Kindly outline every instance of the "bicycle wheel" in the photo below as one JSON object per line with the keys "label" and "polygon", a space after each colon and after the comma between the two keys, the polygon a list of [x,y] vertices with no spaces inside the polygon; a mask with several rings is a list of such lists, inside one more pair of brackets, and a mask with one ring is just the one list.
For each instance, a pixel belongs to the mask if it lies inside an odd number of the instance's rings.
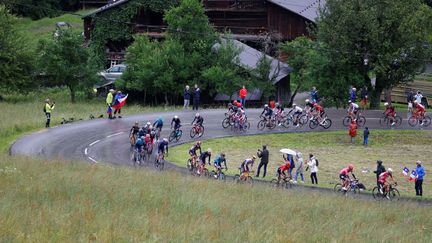
{"label": "bicycle wheel", "polygon": [[331,119],[327,118],[326,118],[321,126],[325,129],[327,129],[331,127],[332,123]]}
{"label": "bicycle wheel", "polygon": [[372,191],[372,196],[373,194],[374,199],[378,200],[382,198],[382,194],[379,192],[379,188],[378,187],[374,187]]}
{"label": "bicycle wheel", "polygon": [[385,115],[384,115],[380,118],[379,122],[381,126],[387,126],[389,125],[387,116]]}
{"label": "bicycle wheel", "polygon": [[224,173],[222,172],[220,172],[219,176],[219,180],[224,180],[225,182],[226,178],[226,177]]}
{"label": "bicycle wheel", "polygon": [[196,130],[193,126],[190,131],[190,137],[193,138],[197,135]]}
{"label": "bicycle wheel", "polygon": [[359,194],[360,193],[360,189],[357,185],[355,186],[350,188],[350,191],[355,194]]}
{"label": "bicycle wheel", "polygon": [[290,180],[285,180],[284,183],[284,187],[285,189],[289,189],[293,187],[293,185]]}
{"label": "bicycle wheel", "polygon": [[426,117],[425,115],[422,121],[422,125],[425,127],[429,126],[431,123],[431,119],[430,117],[426,115]]}
{"label": "bicycle wheel", "polygon": [[203,168],[203,170],[201,176],[209,177],[210,175],[210,173],[207,168]]}
{"label": "bicycle wheel", "polygon": [[266,125],[266,121],[264,120],[260,120],[257,125],[257,129],[259,130],[263,130],[264,129]]}
{"label": "bicycle wheel", "polygon": [[272,186],[277,188],[280,187],[280,184],[278,179],[272,179],[271,182]]}
{"label": "bicycle wheel", "polygon": [[203,127],[205,126],[200,126],[199,128],[198,137],[202,137],[204,133],[205,128]]}
{"label": "bicycle wheel", "polygon": [[176,137],[176,141],[179,141],[182,135],[182,130],[178,130],[178,133]]}
{"label": "bicycle wheel", "polygon": [[209,177],[216,180],[217,178],[218,180],[217,175],[217,174],[213,169],[210,173]]}
{"label": "bicycle wheel", "polygon": [[341,183],[337,183],[334,187],[334,192],[338,193],[342,192],[342,187]]}
{"label": "bicycle wheel", "polygon": [[344,124],[342,125],[346,127],[349,126],[351,123],[351,117],[349,116],[345,116],[347,117],[344,117],[342,123]]}
{"label": "bicycle wheel", "polygon": [[192,161],[193,160],[189,159],[187,161],[187,167],[190,172],[194,171],[193,170]]}
{"label": "bicycle wheel", "polygon": [[239,183],[240,181],[240,176],[241,175],[237,174],[233,177],[233,179],[235,183]]}
{"label": "bicycle wheel", "polygon": [[299,121],[298,121],[301,126],[305,125],[308,121],[309,120],[307,115],[306,114],[302,114],[304,115],[300,116]]}
{"label": "bicycle wheel", "polygon": [[243,125],[243,130],[245,133],[248,129],[249,131],[250,125],[250,123],[249,122],[245,122]]}
{"label": "bicycle wheel", "polygon": [[277,125],[277,124],[276,120],[272,119],[270,121],[270,125],[267,127],[271,130],[274,129]]}
{"label": "bicycle wheel", "polygon": [[357,123],[359,127],[363,127],[366,123],[366,118],[363,116],[359,116],[357,120]]}
{"label": "bicycle wheel", "polygon": [[231,125],[230,120],[229,118],[224,118],[226,119],[223,119],[222,123],[222,127],[225,129],[229,127]]}
{"label": "bicycle wheel", "polygon": [[172,131],[170,134],[169,138],[169,142],[172,142],[175,138],[176,140],[176,131]]}
{"label": "bicycle wheel", "polygon": [[289,128],[290,124],[293,122],[291,117],[286,117],[282,122],[282,126],[286,128]]}
{"label": "bicycle wheel", "polygon": [[401,125],[402,123],[402,118],[400,116],[396,116],[394,122],[395,120],[395,126],[397,127]]}
{"label": "bicycle wheel", "polygon": [[253,184],[253,178],[250,176],[249,175],[246,179],[246,183],[249,184]]}
{"label": "bicycle wheel", "polygon": [[413,127],[417,125],[418,121],[418,120],[415,116],[411,116],[408,121],[408,124]]}
{"label": "bicycle wheel", "polygon": [[391,188],[387,195],[388,195],[389,199],[392,201],[398,201],[400,197],[400,195],[399,191],[395,188]]}
{"label": "bicycle wheel", "polygon": [[309,126],[310,129],[315,129],[318,125],[318,121],[315,119],[311,120],[310,119]]}

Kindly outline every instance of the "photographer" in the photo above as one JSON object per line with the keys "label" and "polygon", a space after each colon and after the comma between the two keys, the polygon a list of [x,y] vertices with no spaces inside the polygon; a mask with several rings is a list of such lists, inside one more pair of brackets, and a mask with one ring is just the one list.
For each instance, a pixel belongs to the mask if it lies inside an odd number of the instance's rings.
{"label": "photographer", "polygon": [[46,124],[46,128],[48,128],[50,127],[51,113],[52,111],[55,107],[55,102],[53,102],[51,103],[49,99],[46,99],[44,108],[43,110],[45,114],[47,119]]}
{"label": "photographer", "polygon": [[263,179],[266,175],[267,167],[269,160],[269,152],[266,145],[264,145],[262,146],[263,150],[258,149],[257,154],[257,155],[261,160],[260,164],[259,164],[257,172],[256,177],[259,177],[261,167],[264,166]]}

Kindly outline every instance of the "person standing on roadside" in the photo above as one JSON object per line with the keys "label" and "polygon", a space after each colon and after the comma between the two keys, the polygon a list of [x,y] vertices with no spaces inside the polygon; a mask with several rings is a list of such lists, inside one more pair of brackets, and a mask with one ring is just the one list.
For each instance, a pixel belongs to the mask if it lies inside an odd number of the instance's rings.
{"label": "person standing on roadside", "polygon": [[318,91],[315,86],[314,87],[313,86],[310,94],[311,98],[311,100],[314,102],[312,103],[317,103],[319,99],[318,96]]}
{"label": "person standing on roadside", "polygon": [[239,92],[240,101],[243,107],[244,109],[245,107],[245,102],[247,94],[248,93],[247,90],[244,85],[243,85]]}
{"label": "person standing on roadside", "polygon": [[377,163],[377,168],[374,172],[376,175],[376,179],[378,188],[380,188],[379,178],[380,174],[386,171],[385,167],[381,164],[384,163],[380,160],[377,160],[376,165]]}
{"label": "person standing on roadside", "polygon": [[407,100],[408,108],[407,119],[409,119],[412,115],[413,107],[413,103],[415,98],[414,97],[414,93],[411,89],[407,95]]}
{"label": "person standing on roadside", "polygon": [[262,150],[258,149],[257,155],[261,160],[259,165],[258,168],[257,172],[256,177],[259,177],[261,168],[262,167],[264,166],[263,177],[263,179],[266,175],[268,162],[269,162],[269,152],[266,145],[263,145],[262,148]]}
{"label": "person standing on roadside", "polygon": [[350,100],[355,103],[357,98],[357,91],[355,87],[351,87],[353,88],[350,90],[349,100]]}
{"label": "person standing on roadside", "polygon": [[111,119],[113,119],[112,114],[112,107],[111,107],[113,102],[114,96],[113,98],[114,91],[115,93],[114,89],[110,89],[107,95],[106,101],[107,107],[108,118]]}
{"label": "person standing on roadside", "polygon": [[357,134],[357,124],[355,120],[352,120],[352,121],[349,127],[349,134],[351,138],[351,143],[354,144],[355,142],[355,138]]}
{"label": "person standing on roadside", "polygon": [[368,146],[368,142],[369,134],[370,133],[368,127],[365,127],[364,131],[363,132],[364,137],[363,144],[364,146]]}
{"label": "person standing on roadside", "polygon": [[308,166],[306,170],[310,169],[310,177],[313,185],[314,184],[318,184],[317,174],[318,170],[318,165],[317,167],[316,158],[312,155],[314,154],[310,154],[309,157],[309,159],[307,163]]}
{"label": "person standing on roadside", "polygon": [[417,103],[421,104],[423,96],[421,92],[419,91],[417,91],[417,93],[414,97],[417,102]]}
{"label": "person standing on roadside", "polygon": [[[121,91],[117,91],[117,93],[114,99],[115,102],[119,100],[124,97],[124,96]],[[116,118],[116,114],[118,113],[118,117],[121,118],[122,118],[121,113],[121,107],[117,108],[119,109],[116,108],[114,112],[114,117],[112,118]]]}
{"label": "person standing on roadside", "polygon": [[187,85],[186,84],[184,91],[184,109],[189,109],[190,100],[191,96],[190,87]]}
{"label": "person standing on roadside", "polygon": [[50,102],[50,100],[48,99],[45,100],[45,105],[43,110],[46,116],[46,128],[48,128],[50,127],[51,113],[52,111],[55,107],[55,102]]}
{"label": "person standing on roadside", "polygon": [[297,179],[300,174],[301,180],[301,182],[304,183],[303,168],[304,160],[303,162],[302,154],[301,152],[297,152],[296,156],[297,160],[296,172],[295,174],[294,181],[293,183],[297,184]]}
{"label": "person standing on roadside", "polygon": [[417,161],[416,164],[417,166],[415,172],[416,170],[416,175],[415,186],[416,196],[422,196],[423,189],[422,191],[422,189],[423,179],[425,175],[425,171],[421,161]]}
{"label": "person standing on roadside", "polygon": [[193,110],[198,110],[199,108],[200,98],[200,94],[201,92],[197,84],[195,84],[195,88],[193,92]]}

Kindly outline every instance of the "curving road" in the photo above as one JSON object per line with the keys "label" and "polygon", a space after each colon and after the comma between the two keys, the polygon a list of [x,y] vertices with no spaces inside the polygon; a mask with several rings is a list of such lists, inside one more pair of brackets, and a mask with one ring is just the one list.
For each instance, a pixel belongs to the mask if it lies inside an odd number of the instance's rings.
{"label": "curving road", "polygon": [[[114,120],[100,119],[69,124],[43,130],[39,132],[28,135],[18,140],[11,146],[10,151],[12,155],[19,155],[36,156],[44,158],[58,158],[74,160],[84,160],[95,163],[101,162],[122,165],[132,165],[130,154],[128,138],[129,130],[135,121],[139,121],[141,125],[147,121],[153,121],[158,117],[162,117],[165,123],[162,136],[167,138],[169,123],[174,115],[178,115],[182,121],[184,134],[179,142],[186,142],[191,140],[189,136],[190,124],[195,113],[191,111],[179,111],[175,112],[156,113],[136,115]],[[205,119],[204,125],[206,130],[202,139],[240,135],[232,133],[230,129],[222,129],[221,124],[225,110],[219,109],[201,110],[200,112]],[[333,121],[333,126],[328,130],[347,130],[342,125],[342,119],[346,114],[345,109],[328,109],[327,114]],[[256,126],[261,110],[255,109],[247,109],[248,119],[251,124],[251,128],[245,135],[255,134],[268,133],[268,130],[261,131],[257,130]],[[383,128],[379,125],[379,118],[383,111],[366,111],[365,114],[367,121],[366,125],[373,129]],[[271,132],[300,132],[311,131],[307,125],[300,128],[276,128]],[[419,126],[413,128],[408,125],[405,118],[403,123],[398,129],[420,129]],[[315,131],[327,131],[319,126]],[[398,114],[404,118],[407,114]],[[431,129],[430,125],[429,127],[425,129]]]}

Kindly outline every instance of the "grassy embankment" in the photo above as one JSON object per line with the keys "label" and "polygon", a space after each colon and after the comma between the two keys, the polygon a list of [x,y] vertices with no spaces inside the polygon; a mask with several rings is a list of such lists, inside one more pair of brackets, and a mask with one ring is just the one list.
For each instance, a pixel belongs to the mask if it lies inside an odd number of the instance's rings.
{"label": "grassy embankment", "polygon": [[[332,187],[339,179],[339,171],[350,163],[354,164],[356,176],[371,190],[375,185],[375,176],[376,160],[383,160],[386,168],[390,167],[394,169],[396,179],[399,183],[398,188],[403,196],[411,196],[415,195],[413,182],[408,182],[401,174],[402,168],[406,166],[411,169],[415,169],[415,160],[422,160],[428,171],[432,155],[431,147],[432,141],[432,131],[393,131],[371,130],[370,145],[366,147],[361,146],[363,137],[359,136],[355,145],[351,145],[346,131],[319,133],[298,133],[271,135],[265,135],[216,139],[203,142],[203,149],[211,148],[215,153],[223,151],[227,154],[229,174],[236,174],[241,161],[255,154],[262,144],[268,144],[271,154],[269,168],[268,179],[273,178],[277,168],[283,161],[279,149],[284,148],[291,148],[302,152],[306,159],[310,152],[319,158],[319,167],[318,178],[321,187]],[[170,150],[170,160],[184,167],[189,156],[187,152],[191,145],[185,144]],[[432,176],[426,176],[424,183],[424,197],[432,198],[430,187],[432,180]],[[304,171],[306,178],[306,184],[310,185],[309,172]],[[368,173],[363,173],[362,170],[368,170]],[[255,171],[259,161],[255,164]]]}

